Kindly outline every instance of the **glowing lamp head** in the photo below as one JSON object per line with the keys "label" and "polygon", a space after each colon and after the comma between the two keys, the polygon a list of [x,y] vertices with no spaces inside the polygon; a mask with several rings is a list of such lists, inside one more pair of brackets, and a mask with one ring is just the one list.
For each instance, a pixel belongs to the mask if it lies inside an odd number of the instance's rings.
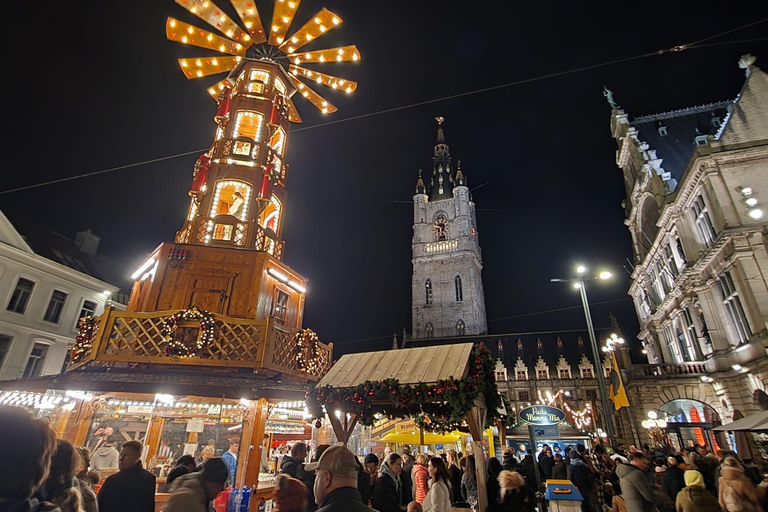
{"label": "glowing lamp head", "polygon": [[753,189],[750,187],[743,187],[741,190],[741,194],[746,197],[749,196],[751,196],[753,192]]}
{"label": "glowing lamp head", "polygon": [[658,416],[656,412],[654,411],[650,411],[647,413],[647,417],[652,420],[658,419],[657,418]]}
{"label": "glowing lamp head", "polygon": [[748,214],[752,219],[757,220],[763,217],[763,211],[758,208],[756,208],[749,211]]}
{"label": "glowing lamp head", "polygon": [[582,285],[580,284],[582,283],[577,282],[573,284],[573,287],[576,289],[580,289]]}
{"label": "glowing lamp head", "polygon": [[583,265],[579,265],[576,267],[576,271],[578,274],[582,274],[586,272],[587,268]]}
{"label": "glowing lamp head", "polygon": [[612,273],[608,271],[602,271],[601,273],[600,271],[599,278],[602,280],[606,280],[611,278],[612,277]]}
{"label": "glowing lamp head", "polygon": [[746,198],[745,203],[749,206],[754,206],[758,203],[757,198],[753,197],[751,197],[747,199]]}

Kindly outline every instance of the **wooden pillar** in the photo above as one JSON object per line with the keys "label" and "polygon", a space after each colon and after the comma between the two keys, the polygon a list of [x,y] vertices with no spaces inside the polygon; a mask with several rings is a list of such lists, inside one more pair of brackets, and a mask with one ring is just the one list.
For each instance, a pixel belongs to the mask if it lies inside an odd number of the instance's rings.
{"label": "wooden pillar", "polygon": [[69,435],[65,435],[65,439],[69,440],[74,446],[87,446],[87,438],[93,418],[94,410],[93,403],[82,400],[80,400],[81,404],[80,405],[78,414],[75,418],[71,428]]}
{"label": "wooden pillar", "polygon": [[357,422],[357,415],[354,414],[347,418],[347,414],[342,413],[342,417],[340,418],[336,417],[334,413],[328,414],[327,415],[338,440],[341,444],[346,445]]}
{"label": "wooden pillar", "polygon": [[145,459],[144,461],[145,467],[150,467],[154,459],[157,454],[165,420],[162,416],[153,415],[147,428],[147,432],[145,440]]}
{"label": "wooden pillar", "polygon": [[485,406],[484,401],[476,400],[475,405],[466,418],[473,440],[472,446],[475,459],[477,487],[478,491],[478,511],[485,512],[488,510],[488,501],[486,481],[485,466],[486,462],[482,444],[485,420]]}
{"label": "wooden pillar", "polygon": [[269,449],[263,443],[268,415],[268,400],[261,398],[256,401],[252,401],[247,411],[243,423],[243,430],[242,441],[238,457],[238,464],[236,480],[236,486],[241,487],[258,486],[262,450]]}
{"label": "wooden pillar", "polygon": [[505,421],[500,421],[497,423],[497,427],[499,431],[500,445],[501,443],[502,452],[503,454],[503,450],[506,449],[506,426],[504,422]]}

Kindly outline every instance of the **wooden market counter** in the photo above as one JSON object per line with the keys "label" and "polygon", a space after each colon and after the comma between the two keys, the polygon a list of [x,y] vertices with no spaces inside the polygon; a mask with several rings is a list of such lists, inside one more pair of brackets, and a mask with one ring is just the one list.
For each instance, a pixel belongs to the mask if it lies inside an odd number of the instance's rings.
{"label": "wooden market counter", "polygon": [[[256,494],[252,496],[250,503],[249,512],[258,512],[258,506],[259,502],[269,500],[274,498],[276,490],[275,487],[262,487],[257,490]],[[171,493],[156,493],[155,498],[155,512],[161,512],[170,498]]]}

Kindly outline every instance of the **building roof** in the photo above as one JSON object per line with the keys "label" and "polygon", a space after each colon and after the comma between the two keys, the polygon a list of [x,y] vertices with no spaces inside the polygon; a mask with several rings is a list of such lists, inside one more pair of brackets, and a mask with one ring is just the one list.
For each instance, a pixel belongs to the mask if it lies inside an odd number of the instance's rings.
{"label": "building roof", "polygon": [[658,158],[662,159],[661,166],[675,181],[679,182],[697,144],[695,139],[700,136],[715,135],[726,120],[728,106],[732,104],[732,100],[714,103],[635,118],[630,124],[638,130],[638,139],[648,144],[650,150],[655,150]]}
{"label": "building roof", "polygon": [[318,387],[329,386],[340,388],[355,387],[368,381],[379,381],[387,379],[396,379],[402,384],[415,384],[425,382],[435,382],[452,377],[458,379],[465,378],[469,371],[469,360],[473,347],[473,343],[459,343],[461,344],[423,347],[350,354],[342,356],[331,368],[318,384]]}

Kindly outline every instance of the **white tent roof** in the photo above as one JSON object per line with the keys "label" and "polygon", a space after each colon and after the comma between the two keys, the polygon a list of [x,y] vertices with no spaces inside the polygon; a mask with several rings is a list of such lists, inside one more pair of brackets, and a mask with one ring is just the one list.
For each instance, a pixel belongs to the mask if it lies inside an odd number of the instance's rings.
{"label": "white tent roof", "polygon": [[763,411],[737,420],[731,423],[714,428],[715,431],[755,431],[768,430],[768,411]]}

